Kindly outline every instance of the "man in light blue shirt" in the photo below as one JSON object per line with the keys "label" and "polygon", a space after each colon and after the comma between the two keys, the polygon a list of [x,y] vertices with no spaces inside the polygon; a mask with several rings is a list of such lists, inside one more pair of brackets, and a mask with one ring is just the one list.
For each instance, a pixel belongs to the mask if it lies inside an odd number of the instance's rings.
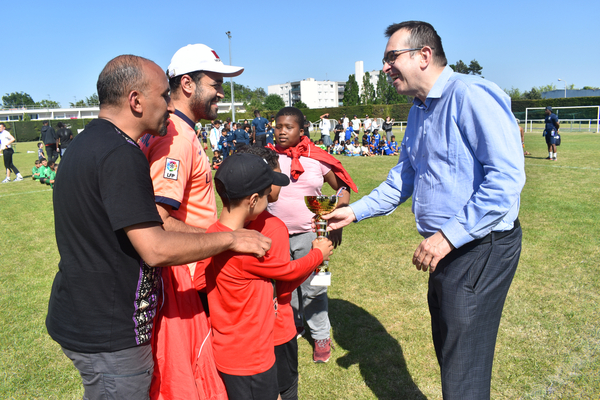
{"label": "man in light blue shirt", "polygon": [[478,77],[454,73],[448,66],[439,36],[431,25],[423,22],[410,21],[392,25],[385,31],[389,39],[384,55],[384,72],[390,76],[398,93],[415,97],[409,116],[406,133],[401,145],[399,162],[389,173],[387,180],[367,196],[326,216],[331,230],[371,217],[387,215],[412,196],[412,208],[419,233],[425,238],[415,251],[412,262],[419,270],[430,271],[428,298],[434,346],[440,366],[444,399],[485,399],[490,397],[490,385],[495,343],[504,301],[516,269],[521,249],[521,231],[518,220],[520,193],[525,182],[524,161],[518,126],[511,112],[510,99],[497,85]]}

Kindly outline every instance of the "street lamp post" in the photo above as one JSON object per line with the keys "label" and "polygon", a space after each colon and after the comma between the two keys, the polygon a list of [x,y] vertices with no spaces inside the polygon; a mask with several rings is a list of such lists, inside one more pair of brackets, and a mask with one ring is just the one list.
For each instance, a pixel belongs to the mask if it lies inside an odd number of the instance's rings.
{"label": "street lamp post", "polygon": [[564,90],[564,98],[566,98],[567,97],[566,92],[567,94],[566,90],[567,92],[567,84],[565,80],[559,78],[558,81],[560,81],[564,82],[565,87]]}
{"label": "street lamp post", "polygon": [[[234,88],[233,79],[231,76],[230,80],[231,94],[231,102],[232,116],[232,120],[235,124],[236,118],[235,120],[235,115],[234,94]],[[229,40],[229,51],[230,65],[232,65],[231,48],[231,36],[232,38],[230,31],[227,31],[226,34]]]}

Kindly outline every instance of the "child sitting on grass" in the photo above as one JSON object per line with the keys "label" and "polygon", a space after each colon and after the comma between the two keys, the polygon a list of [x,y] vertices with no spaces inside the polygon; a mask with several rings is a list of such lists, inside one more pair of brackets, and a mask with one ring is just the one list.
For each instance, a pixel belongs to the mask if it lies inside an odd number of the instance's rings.
{"label": "child sitting on grass", "polygon": [[32,179],[35,180],[39,180],[40,178],[40,170],[42,166],[41,162],[39,159],[35,161],[35,165],[32,169]]}
{"label": "child sitting on grass", "polygon": [[[275,133],[278,145],[274,148],[279,154],[279,160],[282,172],[290,177],[290,186],[282,187],[279,201],[269,205],[269,211],[285,223],[290,233],[290,258],[297,259],[307,254],[316,235],[312,230],[311,221],[314,215],[305,205],[304,196],[321,195],[322,184],[326,182],[336,191],[344,187],[349,187],[356,192],[357,188],[339,160],[318,148],[305,136],[303,126],[304,116],[300,110],[294,107],[286,107],[277,112]],[[306,320],[315,343],[313,358],[314,362],[327,362],[331,354],[330,324],[328,316],[327,295],[327,286],[310,286],[310,278],[299,287],[299,295],[292,300],[298,332],[303,332],[303,315]],[[348,205],[350,197],[350,190],[344,189],[338,201],[338,206]],[[330,237],[335,247],[341,243],[341,230],[330,232]]]}
{"label": "child sitting on grass", "polygon": [[48,165],[48,169],[44,175],[45,176],[40,176],[40,183],[50,185],[52,189],[53,188],[55,180],[56,175],[56,171],[58,166],[54,161],[51,161]]}
{"label": "child sitting on grass", "polygon": [[[274,350],[274,326],[277,309],[274,301],[272,279],[279,281],[294,281],[306,276],[331,254],[333,246],[329,240],[315,240],[307,257],[297,261],[290,261],[289,256],[282,258],[270,250],[261,259],[247,254],[239,254],[228,251],[212,257],[206,270],[206,281],[213,334],[213,346],[215,361],[227,389],[229,399],[278,399],[279,389]],[[214,232],[226,232],[241,228],[260,228],[268,222],[278,224],[275,235],[283,236],[288,232],[282,222],[263,213],[266,208],[272,185],[284,186],[289,184],[289,179],[283,174],[273,171],[264,159],[253,154],[236,153],[223,161],[215,176],[215,187],[224,205],[219,220],[207,229],[207,233]]]}

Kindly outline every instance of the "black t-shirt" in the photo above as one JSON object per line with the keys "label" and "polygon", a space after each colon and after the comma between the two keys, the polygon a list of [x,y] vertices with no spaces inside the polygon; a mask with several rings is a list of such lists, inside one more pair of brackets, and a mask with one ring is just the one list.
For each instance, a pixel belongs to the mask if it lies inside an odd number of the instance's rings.
{"label": "black t-shirt", "polygon": [[62,149],[66,149],[69,144],[71,143],[72,139],[72,132],[70,129],[66,128],[62,128],[57,131],[57,134],[60,140],[60,145]]}
{"label": "black t-shirt", "polygon": [[117,351],[145,343],[150,340],[158,298],[160,269],[145,266],[129,240],[123,228],[145,222],[162,222],[155,205],[148,161],[134,142],[107,120],[97,119],[89,123],[85,130],[73,140],[60,165],[53,193],[56,239],[60,255],[59,270],[53,283],[46,322],[49,334],[62,346],[73,351],[88,353]]}

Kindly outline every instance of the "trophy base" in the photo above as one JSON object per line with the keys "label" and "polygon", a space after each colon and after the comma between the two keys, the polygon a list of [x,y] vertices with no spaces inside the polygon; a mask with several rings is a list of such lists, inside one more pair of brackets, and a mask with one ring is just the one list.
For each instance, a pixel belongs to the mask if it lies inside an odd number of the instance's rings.
{"label": "trophy base", "polygon": [[313,274],[310,283],[311,286],[330,286],[331,284],[331,273],[329,272],[320,272],[316,274]]}

